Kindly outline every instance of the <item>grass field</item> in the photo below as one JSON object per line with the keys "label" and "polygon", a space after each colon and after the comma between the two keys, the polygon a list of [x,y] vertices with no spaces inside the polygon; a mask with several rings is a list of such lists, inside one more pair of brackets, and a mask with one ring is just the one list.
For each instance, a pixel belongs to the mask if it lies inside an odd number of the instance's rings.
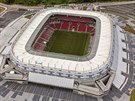
{"label": "grass field", "polygon": [[58,53],[68,54],[82,56],[82,55],[86,55],[88,53],[88,49],[90,37],[90,33],[85,33],[75,32],[69,31],[58,30],[54,31],[54,32],[48,43],[46,44],[46,48],[44,50],[46,51]]}
{"label": "grass field", "polygon": [[124,28],[124,30],[129,32],[135,34],[135,30],[130,26],[127,24],[126,25]]}
{"label": "grass field", "polygon": [[134,24],[135,24],[135,20],[130,21]]}
{"label": "grass field", "polygon": [[130,100],[131,101],[135,101],[135,89],[133,89],[131,93]]}
{"label": "grass field", "polygon": [[36,14],[31,14],[26,16],[24,17],[30,19]]}

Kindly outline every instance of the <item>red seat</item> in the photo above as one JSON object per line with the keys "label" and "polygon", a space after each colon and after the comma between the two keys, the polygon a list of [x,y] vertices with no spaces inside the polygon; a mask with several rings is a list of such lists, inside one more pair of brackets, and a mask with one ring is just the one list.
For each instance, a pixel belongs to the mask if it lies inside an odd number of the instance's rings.
{"label": "red seat", "polygon": [[71,22],[70,28],[68,29],[73,30],[74,28],[74,31],[78,31],[77,30],[78,25],[77,22]]}
{"label": "red seat", "polygon": [[53,24],[50,24],[50,27],[55,29],[57,27]]}
{"label": "red seat", "polygon": [[83,17],[82,17],[81,21],[86,22],[91,22],[93,20],[91,18]]}
{"label": "red seat", "polygon": [[78,31],[85,32],[86,30],[86,24],[82,23],[80,23],[78,29]]}
{"label": "red seat", "polygon": [[87,32],[91,32],[93,28],[94,27],[88,26],[87,27]]}
{"label": "red seat", "polygon": [[38,43],[35,43],[34,48],[35,50],[39,50],[40,51],[44,49],[44,46]]}
{"label": "red seat", "polygon": [[68,30],[69,26],[69,22],[65,21],[62,23],[62,25],[61,29]]}
{"label": "red seat", "polygon": [[41,38],[39,38],[37,42],[43,44],[44,44],[44,42],[45,40]]}
{"label": "red seat", "polygon": [[60,29],[61,23],[55,23],[56,29]]}

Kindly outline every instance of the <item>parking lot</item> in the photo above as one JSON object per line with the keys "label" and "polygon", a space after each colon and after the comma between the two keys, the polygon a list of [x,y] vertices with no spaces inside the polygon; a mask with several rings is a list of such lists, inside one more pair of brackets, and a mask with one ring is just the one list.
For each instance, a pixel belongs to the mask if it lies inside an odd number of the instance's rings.
{"label": "parking lot", "polygon": [[6,13],[1,17],[0,18],[0,28],[4,28],[5,27],[11,22],[25,13],[27,11],[9,11]]}

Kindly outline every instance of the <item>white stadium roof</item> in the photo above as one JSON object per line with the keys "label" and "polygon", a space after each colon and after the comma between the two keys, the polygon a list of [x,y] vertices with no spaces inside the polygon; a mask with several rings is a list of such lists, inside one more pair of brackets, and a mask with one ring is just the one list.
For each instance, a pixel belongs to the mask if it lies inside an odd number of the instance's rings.
{"label": "white stadium roof", "polygon": [[[90,71],[92,72],[97,70],[103,66],[108,60],[110,56],[112,42],[112,38],[111,31],[112,33],[111,26],[111,21],[105,16],[99,13],[95,12],[85,11],[74,10],[60,9],[56,9],[56,8],[54,9],[44,10],[39,13],[31,22],[28,27],[24,30],[21,36],[17,41],[12,50],[14,57],[15,58],[19,61],[25,64],[29,64],[36,65],[34,64],[41,66],[41,62],[43,67],[48,67],[48,63],[49,65],[49,67],[53,68],[57,69],[55,68],[66,70],[68,70],[80,72],[85,72]],[[58,13],[67,14],[65,13],[71,14],[75,14],[85,16],[94,16],[101,20],[101,26],[99,42],[96,54],[95,55],[91,60],[83,61],[75,61],[63,59],[60,59],[51,57],[34,55],[27,52],[25,48],[28,41],[38,26],[47,15],[54,13]]]}

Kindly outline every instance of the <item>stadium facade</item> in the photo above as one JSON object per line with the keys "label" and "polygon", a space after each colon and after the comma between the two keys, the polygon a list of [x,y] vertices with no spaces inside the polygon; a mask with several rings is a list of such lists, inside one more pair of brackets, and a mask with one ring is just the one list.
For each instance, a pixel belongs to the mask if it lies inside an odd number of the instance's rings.
{"label": "stadium facade", "polygon": [[[117,33],[114,29],[116,26],[109,17],[97,12],[83,11],[76,10],[62,9],[54,8],[56,9],[50,8],[52,9],[46,9],[39,12],[32,18],[22,30],[14,42],[10,51],[9,56],[4,57],[5,62],[3,64],[3,71],[1,69],[1,77],[4,79],[22,83],[31,82],[59,87],[71,89],[75,92],[82,94],[97,96],[102,96],[108,93],[113,82],[118,65],[117,61],[118,61],[117,37]],[[48,40],[48,37],[51,37],[51,32],[55,30],[56,28],[62,30],[67,30],[84,32],[88,32],[92,33],[92,41],[90,45],[91,49],[89,50],[88,54],[81,56],[70,55],[58,53],[50,52],[44,52],[43,50]],[[79,25],[74,22],[75,21],[79,21]],[[4,68],[8,68],[8,71],[5,70]],[[43,30],[43,34],[39,35],[41,34]],[[69,27],[74,26],[71,28]],[[49,33],[48,31],[49,28]]]}

